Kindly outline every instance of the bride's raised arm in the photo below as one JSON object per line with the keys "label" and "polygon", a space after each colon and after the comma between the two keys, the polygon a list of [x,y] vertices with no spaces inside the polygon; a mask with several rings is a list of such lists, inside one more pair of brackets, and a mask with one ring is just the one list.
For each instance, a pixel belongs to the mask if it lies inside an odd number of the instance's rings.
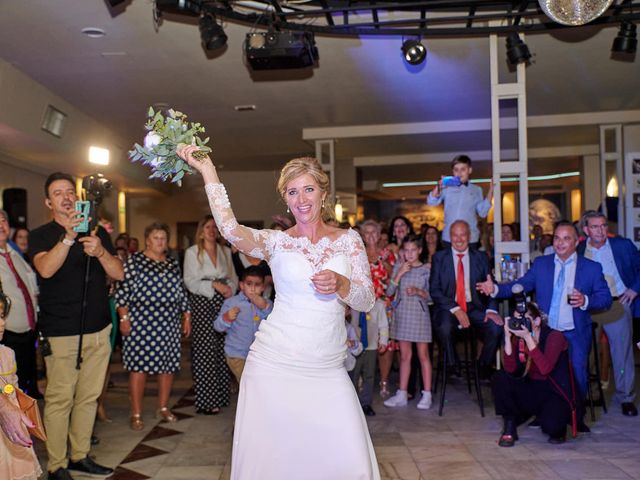
{"label": "bride's raised arm", "polygon": [[269,253],[268,241],[271,231],[253,229],[239,224],[231,208],[225,187],[220,181],[211,159],[207,156],[201,159],[194,158],[193,154],[198,151],[198,147],[194,146],[181,145],[177,150],[177,155],[202,174],[205,183],[205,187],[212,214],[218,227],[224,238],[245,254],[255,258],[268,259]]}

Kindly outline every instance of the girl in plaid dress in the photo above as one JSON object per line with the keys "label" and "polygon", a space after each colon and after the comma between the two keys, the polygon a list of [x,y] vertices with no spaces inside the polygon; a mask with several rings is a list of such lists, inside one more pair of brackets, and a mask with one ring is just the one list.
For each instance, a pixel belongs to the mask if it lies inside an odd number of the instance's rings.
{"label": "girl in plaid dress", "polygon": [[424,384],[421,398],[417,405],[418,409],[427,409],[431,407],[431,384],[432,368],[429,356],[428,345],[432,340],[431,323],[428,306],[429,292],[428,294],[430,270],[428,265],[422,263],[419,259],[421,252],[421,240],[419,236],[409,234],[404,240],[402,247],[404,262],[399,262],[395,264],[387,291],[388,296],[396,294],[394,314],[394,319],[391,330],[391,337],[398,341],[400,348],[400,377],[399,388],[395,395],[384,402],[386,407],[397,407],[407,405],[408,398],[407,390],[411,366],[412,348],[412,342],[416,343]]}

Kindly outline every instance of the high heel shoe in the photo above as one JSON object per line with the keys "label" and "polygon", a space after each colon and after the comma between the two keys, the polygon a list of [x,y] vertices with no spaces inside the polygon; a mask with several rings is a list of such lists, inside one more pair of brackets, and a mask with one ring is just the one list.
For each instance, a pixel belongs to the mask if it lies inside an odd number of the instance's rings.
{"label": "high heel shoe", "polygon": [[130,418],[130,428],[135,431],[140,431],[144,429],[144,424],[141,417],[141,414],[132,414]]}
{"label": "high heel shoe", "polygon": [[168,407],[162,407],[156,411],[156,418],[160,418],[163,421],[169,423],[174,423],[178,420],[176,416],[170,411]]}
{"label": "high heel shoe", "polygon": [[390,397],[391,393],[389,389],[388,381],[381,381],[379,384],[380,390],[380,394],[383,399]]}

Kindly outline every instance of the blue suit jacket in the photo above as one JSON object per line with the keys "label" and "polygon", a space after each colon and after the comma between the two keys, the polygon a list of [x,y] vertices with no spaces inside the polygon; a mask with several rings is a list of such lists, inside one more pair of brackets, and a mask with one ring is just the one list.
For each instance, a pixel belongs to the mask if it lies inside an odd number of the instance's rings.
{"label": "blue suit jacket", "polygon": [[[573,317],[576,333],[586,342],[591,340],[591,327],[592,322],[589,310],[607,310],[611,306],[612,298],[600,264],[578,255],[574,285],[576,289],[588,297],[588,310],[573,308]],[[505,284],[499,285],[498,298],[507,298],[512,296],[511,287],[516,283],[522,284],[526,292],[535,291],[537,303],[543,312],[549,313],[554,287],[555,254],[536,257],[530,270],[522,277],[516,281]]]}
{"label": "blue suit jacket", "polygon": [[[616,266],[619,274],[626,287],[640,293],[640,253],[631,240],[618,236],[608,238],[612,250]],[[634,317],[640,316],[640,302],[637,297],[633,304],[633,309]],[[577,250],[580,255],[584,255],[586,248],[586,241],[582,241],[579,245]]]}

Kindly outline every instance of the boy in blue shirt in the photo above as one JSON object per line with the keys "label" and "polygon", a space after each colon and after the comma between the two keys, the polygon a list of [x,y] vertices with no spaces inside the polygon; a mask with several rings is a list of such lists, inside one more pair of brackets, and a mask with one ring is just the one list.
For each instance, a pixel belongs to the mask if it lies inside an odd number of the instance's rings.
{"label": "boy in blue shirt", "polygon": [[258,330],[260,322],[270,314],[273,307],[272,302],[262,296],[265,288],[264,272],[258,266],[249,266],[243,271],[239,285],[241,291],[236,295],[225,300],[217,318],[214,323],[214,330],[226,334],[224,349],[227,363],[239,384],[250,347],[254,340],[255,334]]}
{"label": "boy in blue shirt", "polygon": [[461,184],[457,186],[443,186],[442,178],[427,197],[427,205],[434,206],[444,203],[444,217],[443,242],[450,247],[450,227],[456,220],[464,220],[470,225],[470,246],[477,249],[479,245],[480,236],[476,214],[482,218],[486,217],[492,205],[493,197],[493,183],[491,181],[487,197],[483,199],[483,192],[479,186],[468,183],[472,172],[471,159],[466,155],[457,155],[452,162],[452,175],[459,178]]}

